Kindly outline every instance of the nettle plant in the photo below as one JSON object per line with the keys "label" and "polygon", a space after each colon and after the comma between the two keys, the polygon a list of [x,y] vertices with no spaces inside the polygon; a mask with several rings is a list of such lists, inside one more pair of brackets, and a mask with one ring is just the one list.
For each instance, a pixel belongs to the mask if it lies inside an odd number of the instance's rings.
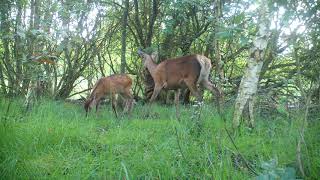
{"label": "nettle plant", "polygon": [[278,166],[278,163],[277,158],[273,158],[275,159],[270,159],[272,160],[262,162],[260,166],[262,170],[262,173],[255,178],[258,180],[266,180],[279,179],[283,180],[288,179],[296,179],[296,172],[294,168],[292,167],[288,167],[282,168]]}

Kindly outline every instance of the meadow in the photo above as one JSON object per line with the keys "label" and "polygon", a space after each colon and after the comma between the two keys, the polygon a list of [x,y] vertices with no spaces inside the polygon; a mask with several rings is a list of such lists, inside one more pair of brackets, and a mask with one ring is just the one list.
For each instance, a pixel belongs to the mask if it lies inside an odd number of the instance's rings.
{"label": "meadow", "polygon": [[[181,121],[176,121],[174,105],[153,104],[153,106],[137,104],[130,116],[124,115],[117,119],[112,112],[110,106],[102,106],[98,114],[91,112],[86,119],[83,105],[60,101],[44,100],[38,101],[30,111],[26,112],[24,108],[22,99],[13,99],[1,98],[0,103],[0,179],[41,179],[45,178],[62,179],[188,179],[247,179],[251,178],[262,179],[293,179],[301,177],[297,163],[297,141],[302,121],[298,112],[290,117],[282,116],[272,116],[268,119],[264,118],[258,118],[254,130],[242,125],[238,133],[231,136],[235,143],[230,138],[225,128],[231,130],[232,109],[228,109],[224,112],[226,123],[218,114],[214,105],[210,104],[181,106]],[[305,168],[310,178],[316,179],[320,173],[319,140],[320,120],[310,120],[304,135],[304,141],[301,154]]]}

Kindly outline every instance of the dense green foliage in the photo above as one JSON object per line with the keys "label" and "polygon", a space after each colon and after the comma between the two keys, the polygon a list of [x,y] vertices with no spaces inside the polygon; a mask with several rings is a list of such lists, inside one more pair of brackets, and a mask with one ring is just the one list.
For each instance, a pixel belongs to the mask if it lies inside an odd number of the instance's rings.
{"label": "dense green foliage", "polygon": [[[257,19],[260,11],[259,7],[264,1],[249,0],[241,1],[179,0],[175,1],[163,0],[151,0],[147,1],[135,0],[118,2],[111,0],[68,0],[64,1],[52,0],[33,0],[29,1],[21,0],[2,0],[0,6],[0,76],[1,94],[11,95],[26,95],[30,90],[34,90],[37,95],[65,99],[82,90],[91,87],[98,77],[125,71],[135,76],[136,84],[133,89],[135,96],[143,97],[145,89],[141,63],[136,53],[138,48],[144,48],[159,52],[160,60],[194,53],[206,55],[211,59],[215,69],[212,73],[212,80],[220,86],[228,98],[234,98],[245,67],[248,51],[251,47],[259,26]],[[269,28],[268,46],[260,79],[261,95],[269,95],[278,102],[278,96],[289,96],[287,101],[297,101],[297,72],[301,71],[303,85],[313,84],[319,84],[319,69],[320,65],[319,56],[319,4],[313,1],[281,0],[283,1],[268,1],[266,19]],[[319,103],[320,85],[315,85],[317,91],[312,98]]]}
{"label": "dense green foliage", "polygon": [[[248,170],[238,153],[240,152],[260,176],[277,177],[300,177],[299,173],[291,169],[296,167],[296,142],[299,135],[300,116],[295,116],[289,119],[285,117],[265,120],[258,120],[256,128],[252,130],[244,127],[240,130],[241,134],[235,141],[239,152],[233,146],[224,128],[224,123],[210,105],[204,105],[200,107],[187,106],[182,109],[182,117],[180,123],[175,119],[174,107],[154,105],[150,108],[141,105],[137,105],[131,117],[124,116],[116,120],[109,107],[103,107],[98,115],[91,113],[87,119],[81,106],[65,102],[53,101],[41,101],[29,112],[25,112],[21,105],[21,100],[10,101],[3,98],[0,103],[0,137],[0,176],[5,179],[48,178],[60,179],[71,178],[97,178],[118,179],[157,178],[166,179],[174,177],[179,178],[246,179],[257,176]],[[320,168],[319,153],[320,145],[318,139],[320,126],[319,121],[312,121],[305,135],[306,148],[302,152],[310,177],[317,178]],[[199,119],[196,114],[200,109],[202,113]],[[228,112],[226,116],[228,122],[230,117]]]}
{"label": "dense green foliage", "polygon": [[[319,145],[320,113],[320,2],[312,0],[245,0],[241,1],[229,0],[122,0],[0,0],[0,177],[5,179],[66,178],[127,178],[185,178],[246,179],[254,177],[261,179],[271,179],[276,176],[286,179],[303,178],[317,179],[320,171]],[[205,92],[205,105],[192,106],[194,98],[188,105],[188,93],[183,92],[186,104],[182,108],[181,123],[175,119],[171,91],[161,93],[159,102],[169,101],[166,105],[155,105],[151,107],[143,104],[151,95],[153,88],[153,79],[144,68],[136,51],[141,48],[148,53],[158,51],[160,61],[169,58],[192,54],[203,54],[212,60],[210,79],[223,94],[221,98],[225,100],[225,112],[226,122],[218,115],[212,101],[213,96]],[[116,119],[108,107],[108,111],[101,110],[99,115],[91,114],[87,119],[81,106],[69,103],[71,99],[84,99],[98,78],[126,71],[133,79],[132,91],[138,103],[130,117],[126,116]],[[231,131],[238,151],[227,134],[225,126],[230,129],[235,99],[242,91],[239,85],[253,56],[261,63],[260,70],[250,74],[256,82],[251,88],[255,90],[250,98],[257,121],[255,129],[248,128],[245,124],[247,105],[244,109],[244,117],[238,133]],[[251,52],[258,43],[260,29],[264,30],[265,48]]]}

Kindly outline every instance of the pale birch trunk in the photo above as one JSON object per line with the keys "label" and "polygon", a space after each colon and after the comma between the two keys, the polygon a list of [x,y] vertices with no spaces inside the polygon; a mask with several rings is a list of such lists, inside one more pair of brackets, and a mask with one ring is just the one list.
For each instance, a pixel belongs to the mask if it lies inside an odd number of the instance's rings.
{"label": "pale birch trunk", "polygon": [[244,108],[247,103],[248,103],[249,107],[249,114],[250,122],[251,126],[253,126],[254,120],[253,113],[254,101],[254,97],[257,90],[258,83],[259,77],[263,63],[263,61],[250,57],[247,62],[247,68],[243,77],[241,81],[239,89],[237,98],[235,103],[235,107],[233,119],[233,127],[236,128],[238,127],[240,123],[240,119]]}
{"label": "pale birch trunk", "polygon": [[266,7],[260,6],[259,22],[260,20],[259,26],[259,30],[255,39],[254,38],[253,47],[249,50],[250,56],[247,61],[247,67],[241,81],[240,86],[238,91],[238,95],[235,104],[235,108],[233,118],[233,128],[236,129],[240,124],[240,119],[242,115],[244,107],[248,103],[249,107],[249,111],[250,125],[253,126],[254,124],[254,114],[253,116],[254,104],[255,95],[258,88],[259,78],[263,64],[264,56],[267,46],[267,41],[269,34],[268,30],[268,26],[266,16]]}

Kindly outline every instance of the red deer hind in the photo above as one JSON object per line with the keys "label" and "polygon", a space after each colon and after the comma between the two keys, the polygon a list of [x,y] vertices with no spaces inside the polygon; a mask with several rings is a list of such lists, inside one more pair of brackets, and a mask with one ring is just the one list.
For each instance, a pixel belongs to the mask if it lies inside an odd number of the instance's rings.
{"label": "red deer hind", "polygon": [[138,50],[138,54],[141,56],[144,67],[148,69],[155,83],[154,90],[150,102],[154,101],[162,89],[171,90],[175,90],[175,102],[177,110],[177,117],[179,117],[178,106],[179,103],[180,89],[188,88],[192,94],[196,96],[199,101],[202,99],[199,91],[197,85],[201,86],[216,94],[219,99],[220,95],[220,91],[208,80],[211,68],[211,60],[206,57],[202,55],[192,55],[170,59],[161,62],[160,64],[156,64],[155,61],[157,58],[157,54],[152,52],[152,55],[147,54],[140,50]]}
{"label": "red deer hind", "polygon": [[84,106],[86,113],[86,117],[88,112],[92,107],[96,106],[96,112],[98,109],[99,103],[104,96],[109,96],[111,99],[112,104],[112,108],[117,118],[118,116],[116,109],[116,101],[115,103],[116,98],[116,94],[118,94],[122,96],[125,100],[126,105],[125,107],[125,111],[131,111],[133,103],[133,96],[131,92],[132,80],[128,75],[124,74],[120,74],[118,75],[113,75],[99,79],[96,83],[89,97],[86,101],[84,105]]}

